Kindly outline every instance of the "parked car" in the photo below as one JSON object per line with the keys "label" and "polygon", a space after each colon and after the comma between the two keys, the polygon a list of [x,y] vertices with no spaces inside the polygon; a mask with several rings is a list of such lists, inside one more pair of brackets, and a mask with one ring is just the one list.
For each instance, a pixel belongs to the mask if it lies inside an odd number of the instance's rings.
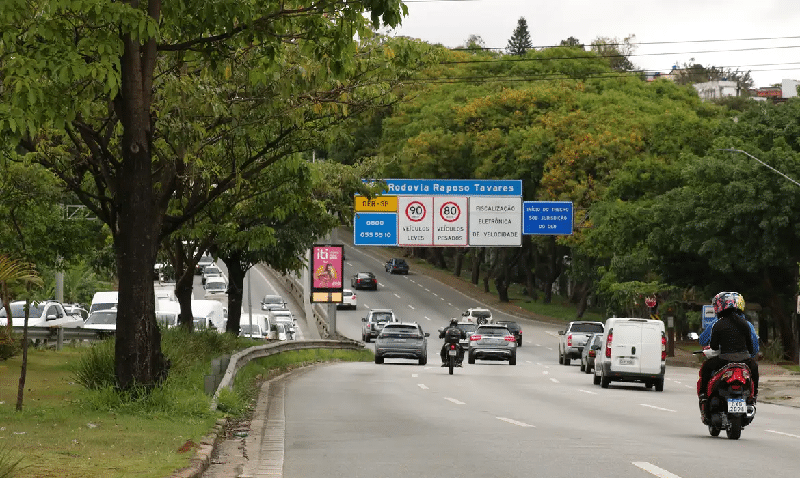
{"label": "parked car", "polygon": [[377,337],[375,344],[375,364],[383,364],[385,358],[401,358],[417,360],[419,365],[427,365],[427,338],[431,334],[423,332],[422,327],[416,323],[405,323],[397,322],[395,323],[387,323]]}
{"label": "parked car", "polygon": [[264,310],[281,309],[285,309],[287,304],[285,300],[279,295],[266,295],[261,301],[261,309]]}
{"label": "parked car", "polygon": [[101,336],[112,335],[116,333],[117,311],[116,307],[111,309],[104,309],[91,312],[87,320],[86,320],[83,328],[97,330]]}
{"label": "parked car", "polygon": [[362,341],[369,343],[374,338],[376,338],[386,324],[399,321],[391,309],[374,309],[369,311],[366,317],[362,318]]}
{"label": "parked car", "polygon": [[593,372],[595,365],[595,358],[603,343],[603,333],[595,333],[589,337],[581,353],[580,370],[588,374]]}
{"label": "parked car", "polygon": [[375,275],[371,272],[359,272],[351,277],[351,286],[353,290],[366,289],[377,290],[378,286],[377,279]]}
{"label": "parked car", "polygon": [[474,364],[477,359],[484,360],[507,360],[510,365],[516,365],[516,350],[517,346],[515,337],[506,326],[492,324],[486,325],[479,325],[476,330],[470,337],[470,341],[468,353],[468,364]]}
{"label": "parked car", "polygon": [[204,286],[206,299],[217,299],[224,298],[227,293],[227,289],[228,285],[224,278],[215,276],[212,276],[207,278]]}
{"label": "parked car", "polygon": [[346,308],[357,309],[357,297],[355,292],[349,289],[343,289],[343,300],[341,304],[337,304],[337,308]]}
{"label": "parked car", "polygon": [[205,267],[214,264],[214,260],[209,254],[204,254],[200,259],[197,264],[195,270],[195,275],[201,275]]}
{"label": "parked car", "polygon": [[637,318],[611,318],[606,320],[603,349],[599,350],[595,361],[594,382],[607,389],[612,381],[633,382],[643,383],[648,390],[654,386],[656,391],[663,392],[666,363],[666,339],[664,322],[660,320]]}
{"label": "parked car", "polygon": [[559,336],[559,364],[566,365],[570,365],[571,359],[579,359],[587,340],[592,333],[601,333],[605,330],[602,322],[584,321],[573,321],[568,323],[565,329],[558,332]]}
{"label": "parked car", "polygon": [[402,274],[407,275],[409,272],[409,266],[405,259],[401,258],[393,258],[386,262],[385,266],[385,270],[391,274]]}
{"label": "parked car", "polygon": [[522,343],[522,328],[517,322],[509,320],[503,320],[499,321],[492,322],[499,325],[505,325],[512,333],[516,337],[517,347],[521,347]]}
{"label": "parked car", "polygon": [[493,319],[491,311],[485,308],[470,308],[461,315],[465,318],[461,320],[473,322],[479,325],[485,324],[492,323]]}
{"label": "parked car", "polygon": [[[84,318],[79,314],[72,315],[68,313],[60,302],[49,300],[50,301],[32,302],[29,305],[28,320],[28,326],[33,327],[58,326],[63,327],[78,328],[84,326]],[[25,322],[25,301],[15,301],[10,304],[12,322],[12,326],[23,326]],[[8,315],[5,308],[0,308],[0,325],[7,325],[8,321]]]}

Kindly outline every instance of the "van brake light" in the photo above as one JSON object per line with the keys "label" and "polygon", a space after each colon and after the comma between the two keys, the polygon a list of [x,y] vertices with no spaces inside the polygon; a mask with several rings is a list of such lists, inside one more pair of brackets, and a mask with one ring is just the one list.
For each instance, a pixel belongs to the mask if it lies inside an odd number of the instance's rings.
{"label": "van brake light", "polygon": [[607,358],[611,358],[611,348],[613,336],[613,332],[609,331],[606,341],[605,356]]}

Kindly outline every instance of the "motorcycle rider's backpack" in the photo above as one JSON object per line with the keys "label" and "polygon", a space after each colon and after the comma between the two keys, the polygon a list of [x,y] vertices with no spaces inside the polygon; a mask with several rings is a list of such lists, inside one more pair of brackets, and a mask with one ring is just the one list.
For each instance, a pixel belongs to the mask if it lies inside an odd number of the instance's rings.
{"label": "motorcycle rider's backpack", "polygon": [[458,343],[461,338],[461,330],[454,326],[449,328],[445,332],[445,343]]}

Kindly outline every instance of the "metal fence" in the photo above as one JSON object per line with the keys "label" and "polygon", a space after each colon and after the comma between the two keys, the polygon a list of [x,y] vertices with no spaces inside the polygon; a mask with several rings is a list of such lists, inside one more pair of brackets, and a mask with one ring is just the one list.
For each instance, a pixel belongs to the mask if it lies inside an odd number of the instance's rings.
{"label": "metal fence", "polygon": [[[102,340],[114,334],[112,331],[66,327],[28,326],[28,340],[42,341],[48,344],[54,343],[57,350],[61,350],[65,342],[76,341],[88,341],[92,342]],[[22,336],[25,328],[21,326],[12,326],[12,333]]]}

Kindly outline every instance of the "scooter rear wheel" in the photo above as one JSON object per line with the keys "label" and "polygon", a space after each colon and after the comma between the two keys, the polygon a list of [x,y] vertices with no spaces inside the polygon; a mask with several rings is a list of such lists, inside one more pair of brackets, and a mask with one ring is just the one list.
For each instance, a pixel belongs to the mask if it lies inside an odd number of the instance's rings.
{"label": "scooter rear wheel", "polygon": [[455,357],[451,356],[449,356],[448,365],[449,363],[449,374],[452,375],[453,373],[455,361]]}
{"label": "scooter rear wheel", "polygon": [[734,416],[730,418],[730,422],[729,427],[726,431],[727,437],[732,440],[740,439],[742,428],[742,416]]}

